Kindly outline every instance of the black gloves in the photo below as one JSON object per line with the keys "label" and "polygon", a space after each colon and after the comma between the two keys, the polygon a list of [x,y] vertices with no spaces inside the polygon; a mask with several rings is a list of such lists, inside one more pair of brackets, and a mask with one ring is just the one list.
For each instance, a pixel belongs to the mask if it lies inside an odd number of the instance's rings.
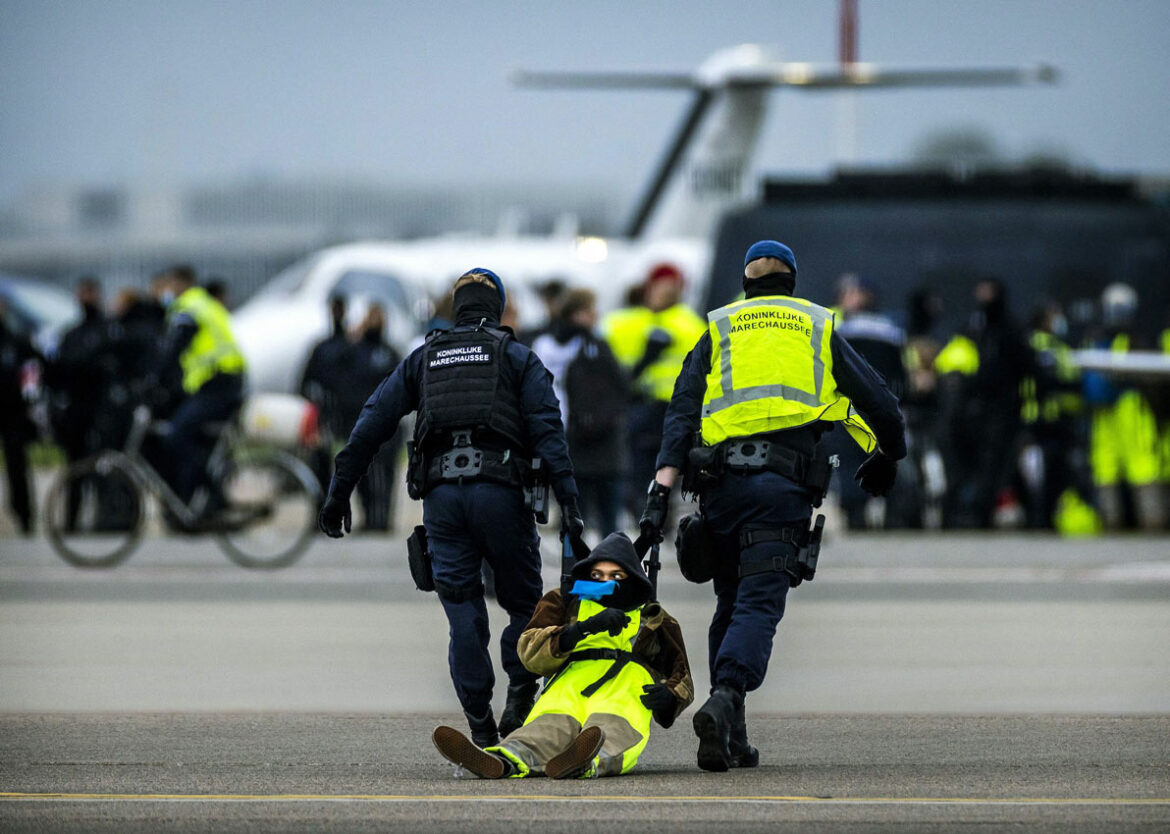
{"label": "black gloves", "polygon": [[645,508],[639,522],[639,528],[642,535],[657,543],[663,540],[663,527],[665,526],[671,490],[654,479],[649,486]]}
{"label": "black gloves", "polygon": [[891,490],[895,481],[897,469],[897,461],[888,457],[878,449],[865,460],[859,467],[854,477],[864,491],[873,496],[886,496]]}
{"label": "black gloves", "polygon": [[560,633],[559,646],[560,653],[567,652],[572,650],[581,639],[588,635],[607,632],[612,636],[617,636],[629,622],[629,616],[620,610],[611,608],[607,609],[585,620],[570,624]]}
{"label": "black gloves", "polygon": [[643,705],[655,713],[663,713],[674,710],[678,699],[666,684],[657,683],[643,686],[643,694],[639,697]]}
{"label": "black gloves", "polygon": [[319,514],[318,523],[319,529],[328,536],[332,538],[341,538],[343,533],[350,533],[352,525],[352,513],[349,499],[335,496],[331,490]]}
{"label": "black gloves", "polygon": [[611,636],[617,636],[630,621],[629,616],[619,609],[607,608],[607,609],[579,623],[584,634],[595,634],[607,631]]}
{"label": "black gloves", "polygon": [[562,530],[569,535],[571,539],[580,539],[585,529],[585,524],[575,499],[571,499],[561,504],[562,522]]}

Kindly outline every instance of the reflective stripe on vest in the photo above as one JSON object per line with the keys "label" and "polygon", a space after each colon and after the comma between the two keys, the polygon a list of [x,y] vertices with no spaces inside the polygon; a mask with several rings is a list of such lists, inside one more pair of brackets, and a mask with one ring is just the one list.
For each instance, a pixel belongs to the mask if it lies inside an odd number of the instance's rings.
{"label": "reflective stripe on vest", "polygon": [[170,316],[187,315],[195,322],[198,331],[180,357],[180,365],[183,373],[182,386],[188,394],[194,393],[218,373],[238,374],[243,372],[246,364],[232,333],[230,323],[230,313],[201,287],[191,287],[175,299],[168,312]]}
{"label": "reflective stripe on vest", "polygon": [[817,421],[842,422],[853,438],[867,452],[876,447],[876,438],[848,400],[839,393],[832,373],[831,338],[834,320],[831,312],[806,300],[784,296],[764,296],[727,305],[708,315],[713,354],[702,410],[702,436],[704,444],[713,445],[731,437],[740,437],[798,427]]}

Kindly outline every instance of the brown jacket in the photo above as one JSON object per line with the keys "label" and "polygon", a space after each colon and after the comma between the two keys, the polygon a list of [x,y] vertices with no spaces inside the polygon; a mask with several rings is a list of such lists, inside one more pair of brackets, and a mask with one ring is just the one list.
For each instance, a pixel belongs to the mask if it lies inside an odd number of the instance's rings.
{"label": "brown jacket", "polygon": [[[668,727],[694,701],[694,687],[681,629],[677,621],[657,602],[650,602],[641,607],[641,624],[631,649],[655,674],[656,682],[667,684],[678,701],[673,715],[653,716],[663,727]],[[569,654],[559,652],[559,635],[567,625],[577,620],[578,601],[572,600],[566,610],[559,588],[550,591],[541,599],[517,646],[519,656],[526,669],[546,677],[553,677],[565,664]]]}

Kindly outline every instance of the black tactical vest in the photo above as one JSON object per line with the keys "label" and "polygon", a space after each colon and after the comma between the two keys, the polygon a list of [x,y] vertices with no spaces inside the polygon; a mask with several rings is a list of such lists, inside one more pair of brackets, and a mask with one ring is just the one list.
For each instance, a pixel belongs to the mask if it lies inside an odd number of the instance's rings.
{"label": "black tactical vest", "polygon": [[447,330],[428,339],[422,378],[420,416],[416,430],[416,440],[426,439],[426,445],[432,449],[453,431],[471,429],[477,438],[501,441],[520,452],[527,450],[526,433],[521,415],[520,392],[504,375],[505,348],[513,335],[504,331],[486,328]]}

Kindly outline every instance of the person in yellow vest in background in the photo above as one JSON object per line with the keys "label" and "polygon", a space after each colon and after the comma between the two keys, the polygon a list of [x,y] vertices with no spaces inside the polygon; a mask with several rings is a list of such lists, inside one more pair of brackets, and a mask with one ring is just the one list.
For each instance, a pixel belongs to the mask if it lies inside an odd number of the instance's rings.
{"label": "person in yellow vest in background", "polygon": [[204,432],[205,425],[231,420],[244,401],[245,361],[232,332],[230,315],[224,306],[196,283],[194,270],[188,266],[174,266],[158,276],[154,284],[155,290],[166,309],[167,330],[159,358],[159,377],[166,380],[172,367],[178,366],[181,376],[182,397],[169,419],[170,429],[163,439],[167,473],[178,497],[189,503],[199,485],[209,486],[209,499],[202,508],[195,508],[206,521],[224,506],[217,484],[206,483],[206,463],[215,440]]}
{"label": "person in yellow vest in background", "polygon": [[629,370],[635,395],[627,416],[627,459],[625,503],[631,515],[637,519],[644,497],[644,485],[653,476],[666,411],[676,379],[686,356],[706,329],[704,321],[689,307],[682,303],[684,277],[677,267],[670,264],[660,264],[651,269],[642,286],[640,303],[612,313],[601,322],[601,330],[615,356]]}
{"label": "person in yellow vest in background", "polygon": [[[1085,377],[1085,398],[1092,408],[1090,432],[1090,459],[1099,508],[1107,529],[1119,529],[1125,525],[1125,503],[1123,491],[1128,489],[1137,523],[1144,530],[1160,530],[1166,522],[1166,509],[1162,494],[1157,421],[1148,400],[1140,389],[1125,379],[1096,372],[1086,372]],[[1138,296],[1132,287],[1118,282],[1106,287],[1102,295],[1102,310],[1105,333],[1095,346],[1123,353],[1140,347],[1135,341],[1134,325],[1138,306]]]}
{"label": "person in yellow vest in background", "polygon": [[1071,348],[1064,339],[1067,334],[1067,321],[1059,302],[1049,302],[1033,318],[1029,341],[1034,354],[1033,370],[1021,382],[1021,417],[1027,442],[1038,451],[1036,472],[1023,465],[1023,480],[1027,486],[1027,522],[1031,528],[1054,528],[1065,535],[1092,535],[1100,532],[1101,522],[1092,505],[1093,495],[1087,460],[1081,373],[1073,360]]}
{"label": "person in yellow vest in background", "polygon": [[[1158,413],[1160,424],[1160,434],[1159,441],[1161,464],[1161,479],[1163,486],[1163,498],[1170,502],[1170,391],[1163,387],[1162,409]],[[1170,326],[1161,332],[1159,339],[1159,345],[1163,354],[1170,356]]]}

